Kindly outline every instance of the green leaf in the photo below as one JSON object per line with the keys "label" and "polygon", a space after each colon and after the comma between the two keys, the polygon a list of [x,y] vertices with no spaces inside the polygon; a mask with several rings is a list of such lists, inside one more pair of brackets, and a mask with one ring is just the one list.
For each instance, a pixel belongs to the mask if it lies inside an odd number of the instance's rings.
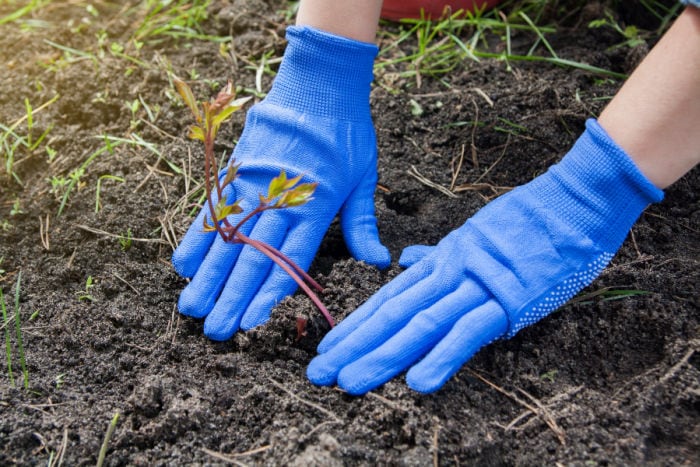
{"label": "green leaf", "polygon": [[189,132],[188,137],[194,140],[197,140],[204,141],[205,137],[204,132],[202,128],[198,126],[192,125]]}
{"label": "green leaf", "polygon": [[304,183],[297,186],[293,189],[285,192],[280,201],[284,203],[280,207],[294,207],[303,205],[312,200],[312,196],[318,184],[319,183]]}
{"label": "green leaf", "polygon": [[230,205],[225,205],[218,213],[219,219],[223,219],[230,215],[240,214],[244,210],[239,206],[240,200],[237,200],[234,204]]}
{"label": "green leaf", "polygon": [[173,82],[178,92],[182,98],[185,103],[190,109],[198,122],[201,122],[201,114],[197,105],[197,102],[193,94],[191,89],[185,82],[181,80],[177,77],[173,75]]}
{"label": "green leaf", "polygon": [[215,212],[217,220],[222,220],[229,215],[242,213],[243,209],[239,206],[240,200],[236,200],[233,204],[227,205],[227,199],[224,195],[218,202],[215,207]]}
{"label": "green leaf", "polygon": [[284,191],[284,187],[287,182],[287,177],[286,173],[283,169],[279,175],[271,180],[268,187],[267,202],[269,202],[280,195]]}
{"label": "green leaf", "polygon": [[283,169],[279,175],[272,180],[269,185],[268,190],[267,202],[270,202],[274,199],[281,195],[286,191],[289,190],[297,184],[301,179],[302,175],[289,179],[287,177],[286,173]]}
{"label": "green leaf", "polygon": [[232,107],[228,106],[230,107],[226,107],[213,117],[212,122],[212,127],[215,133],[222,123],[226,121],[238,108]]}
{"label": "green leaf", "polygon": [[241,164],[236,164],[234,159],[232,158],[229,162],[226,175],[222,182],[222,186],[225,186],[233,182],[238,176],[238,170]]}
{"label": "green leaf", "polygon": [[638,29],[635,25],[630,25],[625,28],[623,34],[627,39],[633,39],[638,37],[639,33]]}

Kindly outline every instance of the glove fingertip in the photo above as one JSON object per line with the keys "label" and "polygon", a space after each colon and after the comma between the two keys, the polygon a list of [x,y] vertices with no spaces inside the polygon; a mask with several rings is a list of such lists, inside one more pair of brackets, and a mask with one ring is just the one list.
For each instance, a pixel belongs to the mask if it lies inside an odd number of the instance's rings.
{"label": "glove fingertip", "polygon": [[207,320],[205,320],[204,327],[204,334],[210,339],[216,341],[225,341],[230,339],[235,333],[238,329],[238,325],[234,322],[228,323],[218,323],[212,324]]}
{"label": "glove fingertip", "polygon": [[196,268],[193,268],[192,261],[188,261],[187,257],[179,247],[173,253],[171,257],[171,262],[175,271],[180,276],[185,278],[189,278],[193,277],[196,271]]}
{"label": "glove fingertip", "polygon": [[315,357],[309,364],[306,371],[307,377],[311,383],[320,386],[327,386],[332,385],[336,382],[337,376],[337,371],[325,363],[323,358]]}
{"label": "glove fingertip", "polygon": [[351,367],[350,368],[346,367],[338,373],[337,382],[338,386],[344,390],[349,394],[355,396],[363,395],[372,390],[380,386],[383,383],[376,381],[367,382],[364,378],[358,376],[357,372]]}
{"label": "glove fingertip", "polygon": [[443,386],[448,378],[441,378],[436,380],[433,375],[428,375],[423,372],[417,371],[411,368],[406,375],[406,382],[409,387],[414,390],[421,393],[428,394],[436,391]]}
{"label": "glove fingertip", "polygon": [[411,266],[421,260],[435,248],[433,246],[421,245],[413,245],[407,247],[403,250],[399,259],[399,265],[404,268],[407,268]]}
{"label": "glove fingertip", "polygon": [[378,242],[372,245],[365,245],[362,250],[353,255],[354,258],[381,269],[386,269],[391,263],[391,255],[388,249],[382,244]]}
{"label": "glove fingertip", "polygon": [[323,354],[328,352],[329,351],[334,347],[338,340],[334,339],[329,339],[329,334],[327,334],[321,341],[318,345],[317,347],[317,351],[319,354]]}
{"label": "glove fingertip", "polygon": [[206,307],[202,306],[202,302],[197,291],[192,288],[190,283],[181,293],[178,300],[178,311],[183,315],[195,318],[202,318],[210,312]]}
{"label": "glove fingertip", "polygon": [[266,323],[270,318],[270,314],[269,310],[267,313],[261,311],[256,313],[251,313],[249,310],[243,317],[241,321],[240,328],[245,331],[247,331]]}

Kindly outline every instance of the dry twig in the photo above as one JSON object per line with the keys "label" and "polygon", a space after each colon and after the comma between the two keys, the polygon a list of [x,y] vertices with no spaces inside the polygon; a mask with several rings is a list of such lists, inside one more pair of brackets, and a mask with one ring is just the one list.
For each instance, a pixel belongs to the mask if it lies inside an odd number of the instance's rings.
{"label": "dry twig", "polygon": [[331,418],[337,422],[342,423],[342,421],[332,412],[324,408],[319,405],[307,400],[303,399],[287,388],[281,383],[277,381],[272,378],[268,378],[271,383],[278,388],[285,392],[293,398],[298,401],[323,413]]}
{"label": "dry twig", "polygon": [[475,377],[502,394],[508,397],[529,410],[536,416],[542,420],[553,432],[562,445],[566,444],[564,431],[559,427],[551,413],[545,407],[541,402],[525,391],[518,388],[518,391],[532,401],[532,404],[525,401],[512,392],[508,391],[492,382],[473,370],[467,370]]}
{"label": "dry twig", "polygon": [[237,458],[248,456],[260,453],[270,449],[273,445],[267,445],[255,448],[245,452],[239,453],[230,454],[226,454],[205,448],[201,448],[203,452],[215,458],[224,462],[245,467],[247,465],[241,462],[236,459]]}

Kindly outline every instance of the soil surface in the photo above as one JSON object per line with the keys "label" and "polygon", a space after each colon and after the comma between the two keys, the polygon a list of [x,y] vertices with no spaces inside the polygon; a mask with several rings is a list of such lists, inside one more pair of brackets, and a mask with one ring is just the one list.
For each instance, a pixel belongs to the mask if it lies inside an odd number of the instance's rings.
{"label": "soil surface", "polygon": [[[299,293],[279,304],[268,324],[219,344],[204,337],[201,321],[179,316],[175,303],[186,282],[175,273],[169,261],[173,245],[191,223],[202,175],[200,147],[186,138],[188,112],[175,100],[166,67],[193,83],[197,95],[209,95],[230,77],[241,88],[256,89],[256,71],[265,53],[282,56],[288,4],[276,0],[213,1],[201,29],[204,34],[234,37],[231,44],[166,38],[137,48],[129,41],[139,15],[118,3],[54,2],[26,19],[0,25],[0,120],[7,128],[25,115],[25,97],[35,109],[59,95],[33,117],[33,136],[50,131],[35,151],[17,148],[12,175],[0,168],[0,285],[6,298],[14,388],[5,365],[0,373],[0,465],[94,465],[113,414],[120,413],[104,465],[242,464],[247,465],[696,465],[700,464],[700,380],[699,285],[700,173],[696,169],[667,190],[664,201],[647,209],[608,269],[572,303],[513,338],[487,346],[438,392],[425,396],[409,390],[401,376],[363,397],[351,397],[335,388],[313,387],[303,373],[327,327],[307,298]],[[436,242],[501,192],[532,179],[562,157],[583,129],[586,118],[598,114],[622,81],[548,64],[484,60],[465,60],[446,75],[409,74],[410,64],[378,66],[372,100],[379,150],[379,187],[376,198],[380,234],[396,260],[407,244]],[[630,49],[611,28],[589,29],[589,20],[603,17],[603,4],[552,2],[560,7],[541,23],[559,22],[559,33],[546,36],[559,56],[628,74],[656,39]],[[396,262],[384,272],[351,259],[337,225],[333,224],[310,271],[327,289],[321,298],[340,320],[401,271]],[[661,25],[638,6],[612,11],[615,19],[653,31]],[[14,321],[14,289],[21,275],[19,307],[29,389],[24,388]],[[243,112],[222,130],[217,151],[228,155],[242,129]],[[67,185],[57,186],[106,144],[104,134],[115,143],[90,161],[57,216]],[[514,52],[525,53],[536,38],[521,32],[513,37]],[[416,50],[414,36],[378,61]],[[408,174],[414,170],[438,186],[456,188],[452,197]],[[297,316],[309,317],[308,334],[298,341],[295,323]],[[1,3],[0,18],[19,8],[17,2]],[[261,73],[261,89],[269,89],[271,74]],[[15,127],[17,136],[27,136],[26,120]],[[143,99],[133,116],[126,104]],[[618,300],[613,290],[637,291]],[[382,29],[396,34],[400,26],[386,23]],[[494,51],[504,44],[495,36]],[[90,52],[82,56],[65,48]]]}

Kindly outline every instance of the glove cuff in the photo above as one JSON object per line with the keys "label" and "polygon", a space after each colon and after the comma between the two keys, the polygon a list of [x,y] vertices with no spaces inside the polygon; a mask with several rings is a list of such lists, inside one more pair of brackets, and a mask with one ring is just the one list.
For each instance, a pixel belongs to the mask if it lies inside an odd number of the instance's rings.
{"label": "glove cuff", "polygon": [[282,106],[290,109],[323,117],[330,117],[348,120],[357,120],[366,119],[370,116],[369,99],[373,74],[373,64],[379,49],[376,45],[357,41],[328,33],[309,27],[289,26],[286,35],[288,43],[277,75],[265,102]]}
{"label": "glove cuff", "polygon": [[645,177],[622,148],[617,145],[595,119],[589,119],[586,123],[586,130],[579,138],[568,154],[560,162],[549,169],[548,174],[556,183],[547,182],[547,177],[539,177],[534,184],[542,203],[569,219],[573,228],[585,234],[606,251],[616,251],[621,245],[630,229],[644,209],[650,204],[661,201],[665,195]]}

